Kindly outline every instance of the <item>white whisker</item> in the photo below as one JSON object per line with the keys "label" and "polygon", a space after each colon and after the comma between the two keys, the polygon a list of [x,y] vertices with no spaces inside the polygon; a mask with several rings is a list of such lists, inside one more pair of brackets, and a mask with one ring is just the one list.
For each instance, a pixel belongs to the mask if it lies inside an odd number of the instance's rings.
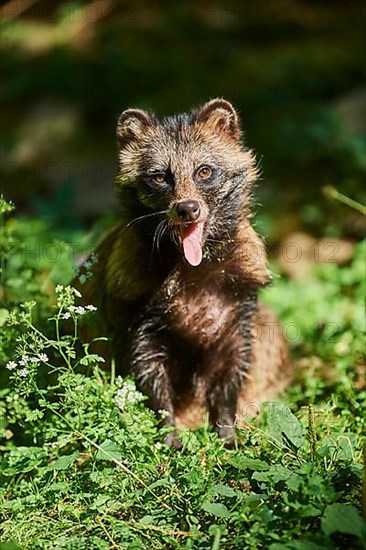
{"label": "white whisker", "polygon": [[130,222],[126,225],[126,228],[128,228],[138,222],[150,217],[167,213],[167,210],[163,210],[165,211],[156,212],[144,215],[136,218]]}

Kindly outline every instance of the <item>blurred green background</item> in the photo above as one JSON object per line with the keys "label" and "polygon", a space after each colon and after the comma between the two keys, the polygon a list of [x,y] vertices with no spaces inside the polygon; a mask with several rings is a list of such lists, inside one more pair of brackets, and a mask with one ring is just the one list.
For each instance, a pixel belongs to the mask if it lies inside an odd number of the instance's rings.
{"label": "blurred green background", "polygon": [[14,201],[19,211],[32,216],[48,218],[55,228],[87,227],[118,209],[113,192],[113,179],[117,169],[115,126],[119,113],[128,106],[148,108],[162,116],[190,109],[212,97],[221,96],[233,102],[241,114],[247,144],[255,149],[263,173],[257,194],[260,205],[259,228],[274,243],[295,231],[305,231],[315,236],[344,237],[354,240],[361,238],[365,231],[364,216],[325,196],[322,187],[330,185],[359,202],[366,202],[363,180],[366,166],[365,130],[366,126],[365,41],[365,2],[287,0],[238,2],[222,1],[135,1],[99,0],[92,2],[27,0],[1,2],[2,27],[0,64],[2,80],[1,167],[5,197]]}

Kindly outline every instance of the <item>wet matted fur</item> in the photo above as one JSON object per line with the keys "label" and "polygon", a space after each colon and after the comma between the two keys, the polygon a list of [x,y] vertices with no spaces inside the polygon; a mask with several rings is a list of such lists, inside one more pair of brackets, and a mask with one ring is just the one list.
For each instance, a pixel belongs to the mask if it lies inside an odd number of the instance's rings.
{"label": "wet matted fur", "polygon": [[[217,433],[232,445],[236,426],[264,400],[272,399],[284,389],[290,377],[287,349],[279,323],[273,312],[257,300],[258,290],[269,282],[265,248],[250,222],[252,187],[258,176],[253,152],[243,145],[238,116],[232,105],[223,99],[214,99],[188,114],[181,114],[158,121],[153,114],[137,109],[128,109],[121,114],[117,126],[119,169],[116,186],[121,206],[121,220],[104,238],[96,249],[97,260],[92,267],[92,275],[81,285],[80,277],[73,282],[82,292],[84,302],[98,305],[98,333],[111,336],[111,352],[115,358],[118,372],[122,374],[133,373],[139,389],[146,394],[153,410],[166,410],[165,424],[195,426],[200,423],[206,410]],[[168,438],[168,443],[179,446],[177,433],[173,431]]]}

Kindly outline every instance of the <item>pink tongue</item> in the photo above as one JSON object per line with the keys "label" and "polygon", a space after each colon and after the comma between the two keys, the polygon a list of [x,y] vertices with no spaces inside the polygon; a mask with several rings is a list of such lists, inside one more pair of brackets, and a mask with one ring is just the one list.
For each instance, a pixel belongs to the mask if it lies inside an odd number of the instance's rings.
{"label": "pink tongue", "polygon": [[202,257],[201,239],[202,235],[202,223],[194,223],[182,229],[182,236],[184,253],[185,257],[189,263],[193,266],[197,266],[201,263]]}

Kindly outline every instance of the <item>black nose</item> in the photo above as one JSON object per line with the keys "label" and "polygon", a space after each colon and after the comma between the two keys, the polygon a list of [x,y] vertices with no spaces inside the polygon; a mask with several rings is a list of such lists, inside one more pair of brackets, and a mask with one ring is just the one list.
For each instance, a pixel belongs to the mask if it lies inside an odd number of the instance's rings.
{"label": "black nose", "polygon": [[176,213],[179,220],[185,222],[194,222],[199,218],[200,214],[200,210],[199,203],[194,200],[186,200],[177,203],[175,207]]}

